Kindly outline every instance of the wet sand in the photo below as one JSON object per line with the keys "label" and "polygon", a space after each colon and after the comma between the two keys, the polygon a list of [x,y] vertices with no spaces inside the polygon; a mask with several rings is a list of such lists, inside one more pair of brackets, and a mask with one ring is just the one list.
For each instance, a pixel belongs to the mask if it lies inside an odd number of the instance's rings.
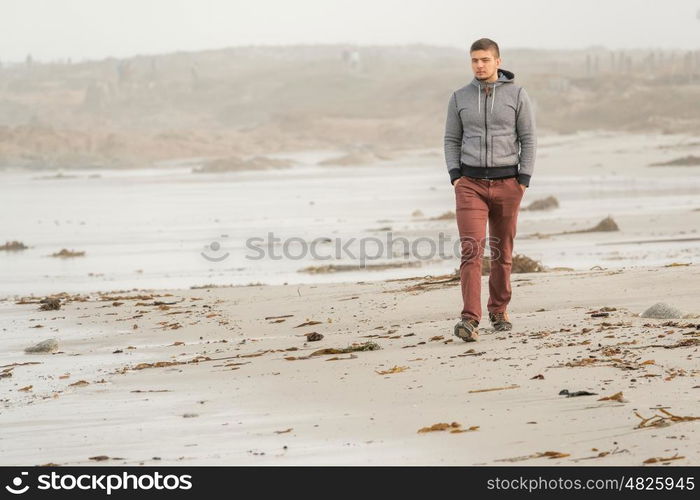
{"label": "wet sand", "polygon": [[[698,370],[700,267],[694,265],[515,274],[510,312],[515,328],[510,332],[493,332],[484,316],[480,341],[466,344],[451,334],[461,304],[457,282],[417,286],[426,279],[153,291],[122,291],[107,295],[89,294],[66,301],[58,311],[39,311],[39,304],[1,301],[0,373],[12,373],[0,379],[0,462],[4,464],[491,464],[638,465],[652,458],[673,464],[700,464],[699,421],[669,417],[700,417]],[[639,318],[638,314],[658,301],[669,302],[689,316],[672,320]],[[59,340],[59,351],[52,354],[24,354],[23,348],[50,337]],[[379,350],[314,355],[316,351],[374,342]],[[435,424],[460,424],[442,431],[417,432]],[[559,395],[563,389],[596,393],[578,397]],[[324,335],[321,341],[306,341],[311,331]],[[622,400],[599,400],[622,392]]]}

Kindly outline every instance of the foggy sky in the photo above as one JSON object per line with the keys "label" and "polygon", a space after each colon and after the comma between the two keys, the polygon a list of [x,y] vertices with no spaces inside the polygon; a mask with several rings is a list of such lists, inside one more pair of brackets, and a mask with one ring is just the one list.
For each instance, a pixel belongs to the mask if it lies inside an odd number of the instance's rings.
{"label": "foggy sky", "polygon": [[261,45],[331,43],[392,45],[414,43],[467,48],[470,42],[483,36],[495,39],[502,48],[582,48],[599,45],[613,49],[628,48],[661,48],[700,49],[700,0],[668,0],[663,2],[646,0],[487,0],[478,2],[466,0],[112,0],[0,0],[0,62],[22,61],[29,52],[35,60],[48,61],[70,57],[74,61],[171,52],[180,50],[189,51],[255,44]]}

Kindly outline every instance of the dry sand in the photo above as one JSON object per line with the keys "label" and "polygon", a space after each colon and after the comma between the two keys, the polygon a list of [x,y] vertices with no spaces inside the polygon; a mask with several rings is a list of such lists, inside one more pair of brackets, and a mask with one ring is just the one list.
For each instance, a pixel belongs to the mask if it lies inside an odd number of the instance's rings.
{"label": "dry sand", "polygon": [[[39,305],[1,301],[0,372],[13,373],[0,379],[0,463],[7,464],[491,464],[638,465],[649,459],[682,457],[669,464],[700,464],[699,420],[673,421],[669,418],[649,428],[637,428],[643,416],[700,416],[698,370],[700,266],[690,266],[518,274],[513,276],[512,333],[494,332],[483,317],[481,341],[467,344],[452,337],[452,328],[461,305],[457,283],[406,290],[424,279],[317,285],[259,286],[149,292],[152,298],[104,300],[94,293],[87,302],[69,301],[57,311],[39,311]],[[678,320],[643,319],[638,314],[661,299],[691,315]],[[377,342],[379,350],[286,360],[326,348],[340,348],[367,341]],[[47,338],[59,339],[59,351],[52,354],[24,354],[24,348]],[[454,422],[469,432],[417,432],[426,426]],[[188,363],[138,369],[140,363],[194,361]],[[597,395],[566,398],[561,390],[593,392]],[[615,309],[606,317],[592,317],[590,313],[606,306]],[[322,341],[307,342],[304,333],[323,333]],[[622,391],[624,401],[599,401]],[[151,305],[154,301],[177,302],[166,306]],[[282,321],[264,318],[289,315]],[[296,327],[311,320],[320,324]],[[112,295],[138,295],[132,291]]]}

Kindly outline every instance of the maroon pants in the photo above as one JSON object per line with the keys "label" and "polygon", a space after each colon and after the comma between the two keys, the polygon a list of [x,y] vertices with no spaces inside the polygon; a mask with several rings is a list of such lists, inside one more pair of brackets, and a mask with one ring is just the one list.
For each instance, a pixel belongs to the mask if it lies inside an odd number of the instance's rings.
{"label": "maroon pants", "polygon": [[[504,312],[510,302],[512,291],[510,281],[513,247],[519,210],[524,191],[515,177],[500,179],[479,179],[465,176],[456,181],[455,191],[456,203],[456,216],[461,245],[460,279],[463,301],[461,318],[481,320],[481,288],[482,260],[487,243],[490,250],[489,299],[487,306],[489,312]],[[486,238],[486,226],[488,220],[489,238]]]}

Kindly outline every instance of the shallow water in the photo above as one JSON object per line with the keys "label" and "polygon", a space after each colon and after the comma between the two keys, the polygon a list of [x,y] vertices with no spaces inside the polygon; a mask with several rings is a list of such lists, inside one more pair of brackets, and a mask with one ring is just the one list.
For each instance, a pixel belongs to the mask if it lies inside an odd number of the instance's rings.
{"label": "shallow water", "polygon": [[[455,242],[457,237],[455,220],[433,221],[427,219],[454,209],[454,194],[439,154],[419,152],[400,161],[387,161],[373,166],[321,167],[315,163],[333,152],[309,152],[295,156],[300,165],[294,168],[219,174],[196,174],[181,166],[117,171],[99,170],[70,173],[78,177],[37,179],[47,173],[12,171],[0,172],[2,210],[0,214],[1,240],[21,240],[31,248],[20,252],[0,252],[0,295],[148,288],[183,287],[206,284],[287,283],[368,280],[452,272],[459,264]],[[700,255],[699,242],[634,243],[598,245],[611,242],[689,236],[696,232],[692,209],[699,207],[700,178],[693,169],[665,169],[665,175],[652,181],[641,176],[599,172],[584,177],[564,171],[559,175],[541,175],[524,199],[523,205],[552,193],[560,199],[560,209],[544,212],[521,212],[515,250],[548,265],[587,269],[594,265],[617,267],[697,259]],[[371,236],[386,240],[388,226],[394,238],[405,236],[425,258],[423,266],[377,271],[362,270],[321,274],[299,273],[300,268],[316,265],[359,263],[342,251],[339,260],[315,260],[304,246],[317,238],[330,238],[332,243],[319,243],[315,248],[323,255],[330,255],[333,245],[364,237],[367,252],[373,255],[377,248]],[[627,221],[623,232],[582,234],[546,239],[526,238],[528,233],[588,228],[607,215]],[[253,259],[261,254],[245,244],[255,237],[265,242],[270,232],[280,241],[272,249],[302,258],[272,258]],[[675,219],[690,216],[683,232],[664,231],[663,227],[643,222],[648,218],[664,214]],[[436,241],[440,232],[451,238],[444,256],[430,254],[431,244],[419,237]],[[86,257],[63,259],[48,257],[63,248],[85,251]],[[385,251],[382,258],[366,262],[399,262]],[[347,248],[356,257],[359,253],[359,240]],[[424,216],[412,216],[419,209]]]}

